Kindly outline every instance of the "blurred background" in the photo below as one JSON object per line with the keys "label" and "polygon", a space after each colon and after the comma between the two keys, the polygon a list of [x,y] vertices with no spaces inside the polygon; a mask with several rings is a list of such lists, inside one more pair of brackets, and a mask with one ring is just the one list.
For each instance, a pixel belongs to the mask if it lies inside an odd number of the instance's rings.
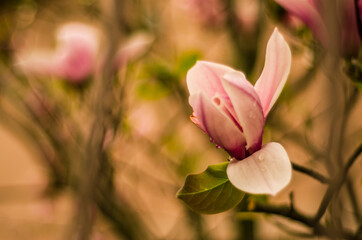
{"label": "blurred background", "polygon": [[[267,41],[276,25],[290,45],[293,58],[291,73],[281,96],[267,119],[263,142],[280,142],[285,147],[292,162],[312,168],[327,176],[333,174],[331,155],[344,162],[362,140],[361,106],[362,102],[358,88],[359,75],[351,75],[351,63],[359,60],[334,61],[321,46],[301,20],[289,14],[274,1],[238,0],[163,0],[103,1],[89,0],[63,1],[47,0],[5,0],[0,2],[0,239],[91,239],[95,240],[122,239],[305,239],[304,235],[292,236],[292,232],[309,232],[303,225],[276,216],[240,211],[255,201],[269,202],[277,204],[289,203],[310,216],[316,212],[327,186],[299,172],[293,172],[292,182],[276,197],[246,196],[237,208],[217,215],[198,215],[175,197],[187,174],[203,172],[208,165],[225,161],[229,156],[209,141],[208,137],[189,120],[192,110],[188,103],[188,93],[185,80],[187,71],[198,60],[207,60],[227,65],[244,72],[252,84],[258,79],[263,67]],[[348,229],[354,230],[361,224],[361,161],[357,161],[350,172],[348,180],[333,203],[336,207],[326,216],[344,223]]]}

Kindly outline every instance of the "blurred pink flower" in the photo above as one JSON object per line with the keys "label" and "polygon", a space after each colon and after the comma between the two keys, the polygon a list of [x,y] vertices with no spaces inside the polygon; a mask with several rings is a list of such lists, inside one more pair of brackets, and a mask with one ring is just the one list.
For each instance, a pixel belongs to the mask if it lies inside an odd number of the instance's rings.
{"label": "blurred pink flower", "polygon": [[242,1],[237,1],[236,10],[237,19],[239,22],[243,30],[250,33],[254,31],[258,28],[256,26],[258,22],[259,18],[260,2],[253,0],[244,0]]}
{"label": "blurred pink flower", "polygon": [[74,83],[78,83],[90,75],[94,71],[99,44],[99,38],[96,29],[88,25],[80,23],[69,23],[60,28],[57,34],[58,43],[54,58],[53,72],[59,76],[68,79]]}
{"label": "blurred pink flower", "polygon": [[[52,51],[48,51],[36,49],[18,54],[17,63],[21,69],[28,73],[36,75],[53,75],[65,79],[74,84],[81,84],[86,78],[102,68],[102,61],[96,61],[99,57],[100,37],[100,32],[95,28],[86,24],[73,22],[64,25],[57,31],[56,38],[56,49]],[[124,66],[129,62],[138,58],[147,51],[154,40],[153,35],[143,32],[139,32],[132,35],[122,43],[114,57],[114,64],[116,68],[120,68]]]}
{"label": "blurred pink flower", "polygon": [[42,75],[51,74],[55,76],[63,78],[71,82],[76,84],[80,83],[94,71],[99,44],[99,37],[96,29],[86,24],[73,22],[63,25],[57,32],[57,40],[56,49],[53,51],[48,51],[35,49],[31,52],[27,52],[19,54],[17,61],[18,64],[24,71],[38,75]]}
{"label": "blurred pink flower", "polygon": [[225,14],[223,10],[223,5],[221,1],[224,1],[222,0],[185,0],[187,1],[182,1],[178,3],[180,4],[191,12],[192,12],[195,17],[196,18],[201,22],[205,24],[212,25],[219,25],[223,23],[225,19]]}
{"label": "blurred pink flower", "polygon": [[[225,4],[225,0],[187,0],[181,1],[175,0],[177,5],[189,12],[192,16],[192,18],[197,20],[203,24],[209,27],[221,27],[227,24],[227,10],[228,4]],[[256,30],[255,26],[256,26],[259,16],[260,2],[253,0],[244,0],[240,1],[236,1],[234,6],[232,10],[235,14],[234,23],[240,30],[250,33]]]}
{"label": "blurred pink flower", "polygon": [[116,54],[115,61],[116,66],[119,68],[126,65],[127,63],[136,59],[140,57],[147,52],[154,41],[154,36],[148,33],[144,32],[137,32],[129,37],[120,47]]}
{"label": "blurred pink flower", "polygon": [[354,0],[344,0],[332,1],[324,0],[274,0],[289,12],[303,21],[311,30],[318,40],[322,43],[324,47],[337,53],[343,56],[357,55],[360,47],[360,37],[358,32],[356,12],[355,10]]}
{"label": "blurred pink flower", "polygon": [[223,148],[233,157],[227,169],[228,178],[234,186],[246,192],[257,194],[275,194],[289,183],[291,176],[291,165],[287,153],[279,143],[269,143],[262,146],[262,138],[265,119],[280,93],[287,79],[291,64],[291,55],[289,47],[281,34],[275,29],[267,45],[266,58],[263,72],[254,86],[246,79],[243,73],[226,66],[210,62],[200,61],[187,73],[187,85],[190,93],[189,102],[194,111],[191,120],[206,133],[210,136],[212,142]]}

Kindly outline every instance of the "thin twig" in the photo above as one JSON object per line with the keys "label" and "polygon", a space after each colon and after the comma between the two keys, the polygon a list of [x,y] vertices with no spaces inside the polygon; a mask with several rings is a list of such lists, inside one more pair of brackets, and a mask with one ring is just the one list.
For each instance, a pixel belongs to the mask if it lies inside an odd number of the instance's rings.
{"label": "thin twig", "polygon": [[[342,116],[341,133],[341,137],[345,137],[347,125],[347,123],[349,119],[353,109],[357,102],[359,94],[359,90],[357,88],[353,88],[351,93],[349,97],[345,103],[343,117]],[[346,177],[346,188],[349,200],[354,211],[354,216],[357,223],[361,222],[361,217],[355,193],[354,193],[350,178]],[[340,161],[338,162],[342,165],[343,165],[342,160],[343,160],[342,155],[342,151],[340,151],[338,157]]]}
{"label": "thin twig", "polygon": [[358,229],[355,235],[355,239],[361,239],[362,237],[362,224],[360,224]]}
{"label": "thin twig", "polygon": [[[297,144],[304,149],[312,154],[315,158],[324,157],[323,153],[315,146],[312,144],[310,144],[308,138],[299,131],[293,129],[293,127],[289,126],[287,122],[282,120],[282,118],[278,118],[278,121],[269,122],[269,126],[273,128],[282,132],[284,134],[279,138],[282,139],[287,138]],[[293,130],[287,131],[285,131],[285,129],[291,129]]]}
{"label": "thin twig", "polygon": [[319,181],[320,182],[325,184],[329,184],[331,181],[331,180],[319,173],[313,170],[300,165],[292,162],[293,169],[297,171],[305,174]]}
{"label": "thin twig", "polygon": [[275,220],[274,222],[272,221],[271,223],[273,224],[281,230],[288,234],[292,236],[295,236],[301,238],[315,238],[315,235],[311,233],[301,232],[303,231],[295,230],[290,228],[289,224],[284,224],[281,222]]}
{"label": "thin twig", "polygon": [[256,203],[254,207],[251,211],[254,212],[266,213],[271,214],[279,215],[301,223],[309,227],[314,227],[314,222],[312,217],[309,217],[299,212],[294,208],[290,208],[290,206],[286,205],[278,205],[280,206],[272,205],[266,205],[258,203]]}
{"label": "thin twig", "polygon": [[356,19],[358,30],[359,35],[362,39],[362,17],[360,13],[359,2],[359,0],[354,0],[354,4],[355,10]]}
{"label": "thin twig", "polygon": [[362,144],[359,145],[359,146],[352,155],[349,159],[347,163],[340,173],[339,175],[328,188],[323,198],[319,208],[314,218],[315,223],[316,222],[320,222],[319,221],[324,214],[333,196],[338,193],[344,182],[350,168],[356,160],[361,153],[362,151]]}
{"label": "thin twig", "polygon": [[143,222],[140,218],[135,209],[130,207],[130,204],[123,199],[121,195],[117,195],[114,186],[113,178],[114,172],[113,166],[110,164],[111,160],[107,154],[103,153],[100,160],[100,167],[99,169],[101,177],[98,180],[95,190],[94,200],[99,209],[106,218],[110,221],[113,226],[116,233],[123,239],[145,239],[145,235],[151,238],[154,238],[151,232],[145,227]]}
{"label": "thin twig", "polygon": [[357,198],[355,191],[354,191],[352,183],[350,178],[347,177],[346,182],[346,188],[349,198],[351,202],[351,205],[353,209],[353,214],[356,222],[359,223],[361,222],[362,218],[361,213],[360,211],[358,202],[356,198]]}
{"label": "thin twig", "polygon": [[236,50],[237,65],[242,68],[246,76],[250,76],[254,68],[256,61],[256,56],[258,39],[261,31],[261,24],[263,15],[259,15],[259,24],[255,26],[254,35],[248,34],[243,33],[243,27],[238,18],[235,10],[236,8],[236,0],[226,0],[221,2],[225,3],[224,4],[224,8],[226,19],[224,27],[228,32],[231,38],[231,42]]}
{"label": "thin twig", "polygon": [[82,161],[80,161],[81,169],[88,174],[79,172],[79,182],[80,186],[79,193],[79,230],[78,235],[80,240],[89,239],[91,234],[94,223],[94,210],[97,193],[95,187],[100,178],[100,169],[101,159],[104,153],[103,146],[106,132],[109,127],[109,116],[111,112],[112,94],[112,88],[114,76],[114,70],[111,68],[113,61],[118,39],[118,28],[116,19],[117,5],[115,0],[103,1],[102,10],[103,16],[102,21],[107,37],[107,42],[108,48],[104,56],[104,60],[103,69],[95,74],[92,92],[94,97],[91,101],[92,115],[91,125],[89,130],[90,134],[85,144],[85,153],[82,152]]}
{"label": "thin twig", "polygon": [[294,208],[290,208],[290,206],[286,205],[278,205],[280,206],[272,205],[268,205],[256,203],[253,209],[249,210],[252,212],[256,212],[263,213],[272,214],[284,217],[303,224],[308,227],[312,228],[315,234],[320,236],[339,237],[347,239],[354,239],[353,234],[347,231],[343,230],[339,230],[331,229],[327,228],[318,222],[315,222],[313,218],[305,215],[301,213]]}
{"label": "thin twig", "polygon": [[311,49],[313,49],[313,59],[311,65],[304,74],[290,86],[290,95],[295,99],[309,87],[314,81],[317,74],[323,58],[325,57],[323,53],[318,47],[315,46]]}

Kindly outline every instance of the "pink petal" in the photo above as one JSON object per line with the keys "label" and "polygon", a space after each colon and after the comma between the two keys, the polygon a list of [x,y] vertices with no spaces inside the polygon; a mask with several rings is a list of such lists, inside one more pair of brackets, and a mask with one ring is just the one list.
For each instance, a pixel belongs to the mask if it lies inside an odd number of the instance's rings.
{"label": "pink petal", "polygon": [[246,148],[249,154],[253,153],[254,151],[259,150],[261,146],[263,130],[264,126],[264,119],[263,112],[260,101],[258,95],[251,84],[247,81],[242,73],[238,72],[228,72],[224,77],[222,82],[225,90],[228,94],[237,116],[238,121],[243,130],[247,145]]}
{"label": "pink petal", "polygon": [[337,10],[341,9],[341,21],[342,25],[340,27],[340,31],[341,39],[339,48],[341,49],[341,53],[345,56],[349,56],[351,55],[358,56],[360,45],[360,41],[361,41],[358,30],[356,12],[354,2],[354,0],[348,0],[344,1],[337,2],[341,5],[337,6]]}
{"label": "pink petal", "polygon": [[186,77],[187,85],[189,90],[190,96],[202,90],[206,95],[210,99],[217,94],[222,97],[227,96],[222,86],[221,81],[222,76],[226,73],[232,71],[236,71],[229,67],[219,64],[203,61],[198,61],[188,72]]}
{"label": "pink petal", "polygon": [[212,138],[215,143],[223,148],[231,155],[237,158],[241,159],[245,157],[245,139],[241,131],[229,116],[227,116],[219,106],[215,102],[211,102],[203,92],[199,92],[190,96],[189,101],[194,111],[194,114],[198,121],[198,125]]}
{"label": "pink petal", "polygon": [[194,113],[190,116],[190,120],[198,127],[204,132],[207,134],[208,134],[204,128],[203,126],[195,115],[195,113]]}
{"label": "pink petal", "polygon": [[16,58],[16,66],[23,70],[24,72],[39,76],[47,75],[51,73],[54,68],[55,63],[56,65],[55,57],[56,57],[53,52],[37,50],[33,50],[35,51],[20,53]]}
{"label": "pink petal", "polygon": [[235,187],[243,191],[254,194],[267,194],[276,195],[281,190],[290,182],[292,169],[289,158],[284,148],[278,143],[273,142],[263,145],[262,149],[241,161],[233,159],[228,166],[227,170],[227,174],[230,181]]}
{"label": "pink petal", "polygon": [[57,62],[53,69],[55,74],[70,80],[74,83],[80,82],[84,79],[89,75],[90,75],[94,67],[95,56],[86,45],[81,44],[81,42],[73,42],[72,45],[59,51],[57,55]]}
{"label": "pink petal", "polygon": [[328,46],[328,32],[325,24],[324,23],[323,18],[319,10],[320,1],[310,0],[274,0],[284,8],[290,13],[297,17],[305,23],[313,32],[316,37],[321,41],[324,46]]}
{"label": "pink petal", "polygon": [[275,29],[267,44],[266,56],[264,68],[262,73],[255,85],[255,89],[259,96],[265,117],[267,116],[271,108],[279,96],[289,74],[291,65],[291,53],[288,45],[282,35]]}
{"label": "pink petal", "polygon": [[96,53],[98,50],[100,42],[100,38],[98,30],[92,26],[84,23],[78,22],[69,22],[58,29],[57,34],[57,41],[59,45],[65,45],[65,46],[69,45],[71,46],[74,42],[78,42],[82,43],[88,47],[92,52]]}
{"label": "pink petal", "polygon": [[74,83],[78,83],[91,74],[94,69],[99,45],[99,38],[97,30],[91,26],[81,23],[73,22],[64,25],[57,31],[57,47],[55,55],[57,56],[53,72],[57,75],[66,78]]}
{"label": "pink petal", "polygon": [[154,41],[154,36],[144,32],[139,32],[134,34],[124,43],[122,45],[116,54],[115,58],[116,66],[118,67],[122,67],[126,65],[129,61],[133,61],[137,59],[147,52]]}

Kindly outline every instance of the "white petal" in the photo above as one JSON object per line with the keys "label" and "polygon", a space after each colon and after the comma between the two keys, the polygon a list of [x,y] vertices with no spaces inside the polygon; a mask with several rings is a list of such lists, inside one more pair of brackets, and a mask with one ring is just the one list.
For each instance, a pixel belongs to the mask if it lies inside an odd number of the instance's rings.
{"label": "white petal", "polygon": [[276,195],[281,190],[290,182],[292,169],[289,158],[284,148],[278,143],[272,142],[264,145],[261,149],[250,156],[240,161],[233,159],[228,166],[227,170],[227,174],[230,181],[235,187],[243,191],[253,194],[265,194]]}

